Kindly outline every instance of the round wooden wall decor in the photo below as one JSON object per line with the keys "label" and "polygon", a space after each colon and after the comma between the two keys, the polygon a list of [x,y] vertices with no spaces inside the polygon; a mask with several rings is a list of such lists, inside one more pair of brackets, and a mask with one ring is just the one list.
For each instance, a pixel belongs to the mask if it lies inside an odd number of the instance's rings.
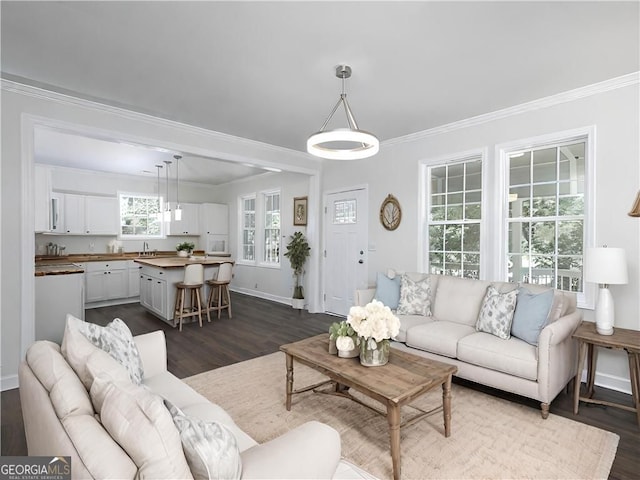
{"label": "round wooden wall decor", "polygon": [[401,221],[402,214],[400,205],[397,199],[393,195],[389,194],[382,203],[380,210],[380,221],[384,228],[390,231],[397,229]]}

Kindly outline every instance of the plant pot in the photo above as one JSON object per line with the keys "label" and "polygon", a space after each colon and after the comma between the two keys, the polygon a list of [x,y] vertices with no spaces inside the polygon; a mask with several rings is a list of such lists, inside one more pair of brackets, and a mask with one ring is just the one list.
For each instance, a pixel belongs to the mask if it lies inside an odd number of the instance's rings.
{"label": "plant pot", "polygon": [[[351,358],[359,356],[359,349],[357,346],[355,337],[341,336],[336,339],[336,343],[338,350],[338,356],[342,358]],[[350,348],[345,348],[348,346]]]}
{"label": "plant pot", "polygon": [[357,347],[350,350],[338,350],[338,357],[345,358],[351,358],[358,357],[360,353],[358,348]]}
{"label": "plant pot", "polygon": [[360,361],[363,366],[382,366],[387,364],[389,356],[390,345],[387,339],[377,342],[372,338],[367,339],[361,338],[360,341],[360,350],[359,348]]}
{"label": "plant pot", "polygon": [[292,301],[292,307],[296,309],[304,309],[305,299],[299,299],[293,298]]}
{"label": "plant pot", "polygon": [[329,346],[328,350],[329,354],[333,354],[333,355],[337,354],[338,351],[336,346],[336,342],[335,338],[331,339],[330,337],[329,342]]}
{"label": "plant pot", "polygon": [[177,253],[178,257],[182,257],[185,258],[189,256],[189,252],[185,250],[178,250]]}

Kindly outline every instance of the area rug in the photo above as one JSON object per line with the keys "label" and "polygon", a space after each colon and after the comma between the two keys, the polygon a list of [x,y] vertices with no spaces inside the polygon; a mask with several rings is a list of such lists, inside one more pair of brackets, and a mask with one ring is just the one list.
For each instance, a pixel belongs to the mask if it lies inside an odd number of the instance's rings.
{"label": "area rug", "polygon": [[[539,410],[507,401],[458,385],[452,385],[452,435],[445,439],[442,413],[429,417],[401,430],[402,479],[449,479],[496,478],[584,479],[607,478],[615,455],[619,439],[618,435],[552,414],[546,420],[542,419]],[[308,392],[293,396],[291,412],[285,409],[285,355],[279,352],[190,377],[184,381],[211,401],[220,405],[233,417],[238,426],[260,443],[270,440],[309,420],[318,420],[334,427],[341,435],[343,457],[381,479],[392,478],[392,466],[389,451],[388,425],[385,418],[348,399]],[[294,388],[312,384],[326,378],[317,372],[296,362],[294,366]],[[441,402],[441,389],[437,388],[415,402],[416,406],[427,410]],[[403,415],[413,413],[408,409]]]}

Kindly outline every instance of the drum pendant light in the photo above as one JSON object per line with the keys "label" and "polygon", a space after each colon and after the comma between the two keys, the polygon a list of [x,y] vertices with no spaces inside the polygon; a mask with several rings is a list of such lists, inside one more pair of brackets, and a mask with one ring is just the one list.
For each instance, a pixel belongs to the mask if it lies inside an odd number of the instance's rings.
{"label": "drum pendant light", "polygon": [[164,222],[171,222],[171,211],[169,199],[169,167],[172,162],[167,160],[164,161],[166,168],[166,201],[164,215]]}
{"label": "drum pendant light", "polygon": [[[335,160],[354,160],[367,158],[376,154],[379,150],[379,140],[372,134],[358,128],[357,123],[348,103],[345,91],[345,80],[351,76],[352,69],[347,65],[339,65],[336,69],[336,76],[342,79],[342,92],[338,101],[319,131],[311,135],[307,141],[307,151],[315,156]],[[324,130],[341,104],[344,108],[349,128],[341,128],[330,130]]]}

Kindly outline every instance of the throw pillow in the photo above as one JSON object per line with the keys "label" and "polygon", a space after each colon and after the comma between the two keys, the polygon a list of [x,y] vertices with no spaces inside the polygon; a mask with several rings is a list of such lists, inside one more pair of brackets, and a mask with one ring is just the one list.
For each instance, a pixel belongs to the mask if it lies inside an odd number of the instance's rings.
{"label": "throw pillow", "polygon": [[401,279],[400,296],[398,304],[397,314],[404,315],[420,315],[431,316],[430,285],[429,276],[426,276],[423,280],[417,281],[412,280],[408,275],[402,275]]}
{"label": "throw pillow", "polygon": [[63,340],[63,352],[66,357],[69,350],[69,345],[74,333],[79,332],[94,345],[107,353],[126,368],[133,383],[137,385],[142,384],[144,374],[142,362],[140,355],[132,335],[128,327],[121,319],[117,318],[104,327],[89,322],[85,322],[67,314],[67,323]]}
{"label": "throw pillow", "polygon": [[185,415],[179,408],[165,399],[164,401],[180,434],[183,450],[192,474],[196,480],[203,479],[240,479],[242,472],[242,465],[240,453],[234,436],[228,428],[217,422],[208,422]]}
{"label": "throw pillow", "polygon": [[525,288],[520,287],[518,291],[517,300],[511,331],[512,335],[534,346],[538,346],[538,340],[541,330],[547,325],[549,313],[554,299],[554,290],[550,289],[541,293],[535,294]]}
{"label": "throw pillow", "polygon": [[135,385],[129,382],[114,382],[99,374],[94,381],[89,393],[96,411],[100,416],[101,423],[114,440],[123,448],[139,469],[135,478],[174,479],[193,478],[184,455],[179,434],[168,411],[161,398],[144,387]]}
{"label": "throw pillow", "polygon": [[518,290],[513,290],[506,293],[500,293],[493,285],[489,285],[483,301],[476,325],[476,331],[489,333],[503,339],[510,339],[511,326],[516,304]]}
{"label": "throw pillow", "polygon": [[376,286],[376,290],[374,295],[374,299],[379,301],[393,310],[397,309],[400,297],[400,292],[401,286],[400,277],[391,278],[384,274],[379,272],[377,275]]}

